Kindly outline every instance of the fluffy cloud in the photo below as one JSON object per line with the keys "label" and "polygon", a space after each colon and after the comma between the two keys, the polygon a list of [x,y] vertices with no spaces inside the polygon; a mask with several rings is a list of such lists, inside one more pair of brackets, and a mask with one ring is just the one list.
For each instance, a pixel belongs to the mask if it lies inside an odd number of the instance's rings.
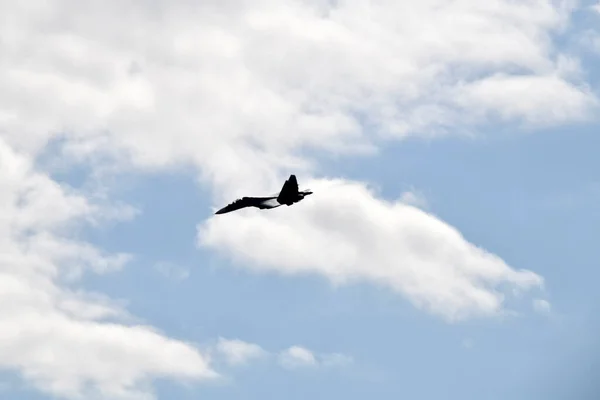
{"label": "fluffy cloud", "polygon": [[216,346],[216,350],[223,355],[228,363],[234,365],[238,365],[247,363],[251,359],[263,356],[265,352],[258,344],[248,343],[238,339],[228,340],[230,339],[219,338],[218,342]]}
{"label": "fluffy cloud", "polygon": [[497,256],[470,243],[457,231],[432,215],[412,206],[399,202],[392,203],[377,199],[363,184],[338,180],[320,180],[307,183],[316,192],[293,208],[284,207],[262,212],[251,209],[212,218],[199,227],[199,243],[220,250],[250,269],[276,271],[289,275],[307,273],[321,274],[337,285],[364,280],[390,288],[404,295],[416,305],[451,320],[459,320],[470,316],[493,315],[503,311],[504,289],[514,287],[524,290],[541,286],[543,282],[541,277],[530,271],[513,269]]}
{"label": "fluffy cloud", "polygon": [[[504,0],[450,2],[445,0],[407,1],[278,1],[272,0],[219,2],[157,1],[105,1],[91,5],[69,0],[39,1],[0,2],[0,52],[0,127],[11,145],[34,152],[43,148],[49,137],[67,136],[67,153],[80,157],[108,152],[140,168],[161,168],[192,162],[200,168],[203,178],[227,191],[245,190],[255,186],[270,187],[279,179],[278,168],[310,168],[310,160],[299,158],[299,149],[316,148],[334,152],[371,150],[380,138],[439,134],[484,121],[490,111],[506,118],[540,122],[540,115],[556,116],[558,123],[583,117],[595,104],[595,96],[563,74],[551,34],[565,27],[572,8],[570,1],[530,0],[517,2]],[[365,127],[375,128],[376,135],[365,134]]]}
{"label": "fluffy cloud", "polygon": [[[483,80],[466,85],[461,92],[460,101],[466,106],[471,105],[475,113],[481,111],[507,118],[512,118],[523,115],[526,123],[533,125],[552,124],[558,122],[566,122],[576,117],[585,118],[587,113],[587,104],[591,105],[591,92],[586,87],[580,88],[570,85],[558,75],[538,76],[533,75],[513,76],[502,74],[498,74]],[[486,105],[478,111],[476,105]]]}
{"label": "fluffy cloud", "polygon": [[309,350],[303,347],[299,346],[293,346],[283,351],[280,355],[280,361],[283,366],[287,368],[293,368],[303,366],[313,366],[317,364],[317,361],[313,353]]}
{"label": "fluffy cloud", "polygon": [[288,369],[304,368],[309,367],[343,367],[353,363],[352,357],[340,353],[322,354],[316,354],[312,351],[302,346],[294,345],[282,351],[278,354],[278,361],[281,366]]}
{"label": "fluffy cloud", "polygon": [[216,344],[211,347],[217,357],[223,357],[228,364],[235,366],[246,364],[251,360],[265,357],[270,358],[274,357],[276,362],[283,367],[287,369],[294,369],[300,367],[343,367],[353,363],[353,358],[347,355],[339,353],[330,353],[318,354],[302,346],[295,345],[278,352],[271,352],[254,343],[250,343],[237,339],[231,339],[219,338]]}
{"label": "fluffy cloud", "polygon": [[77,240],[68,233],[77,221],[98,214],[101,210],[81,196],[68,190],[35,170],[27,158],[14,152],[0,139],[0,266],[0,367],[19,370],[22,376],[42,389],[62,398],[97,397],[111,399],[147,399],[152,396],[146,385],[154,377],[208,379],[218,376],[208,365],[208,359],[189,344],[168,338],[150,327],[133,325],[115,321],[128,319],[127,313],[116,304],[100,295],[70,289],[63,284],[71,282],[86,271],[105,272],[119,269],[128,258],[126,254],[107,255],[90,245]]}
{"label": "fluffy cloud", "polygon": [[399,200],[403,203],[422,209],[426,209],[428,206],[427,200],[423,194],[417,191],[412,190],[410,191],[404,192],[401,196]]}

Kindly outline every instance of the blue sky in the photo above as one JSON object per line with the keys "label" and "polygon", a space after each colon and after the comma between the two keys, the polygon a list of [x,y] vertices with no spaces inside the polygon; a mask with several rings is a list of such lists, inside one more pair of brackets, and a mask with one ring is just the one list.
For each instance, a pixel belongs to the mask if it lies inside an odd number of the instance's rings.
{"label": "blue sky", "polygon": [[[133,2],[127,9],[112,1],[92,9],[56,1],[44,8],[1,5],[0,12],[20,22],[17,29],[5,24],[3,51],[8,55],[0,87],[0,201],[5,228],[0,231],[0,285],[2,397],[33,400],[91,398],[114,400],[162,399],[365,398],[564,400],[597,398],[598,347],[598,240],[600,233],[600,168],[596,94],[600,15],[585,3],[570,10],[545,1],[517,6],[503,0],[487,6],[472,0],[460,5],[443,2],[384,2],[366,11],[366,2],[342,4],[262,1],[253,5],[171,2],[158,13],[154,5]],[[297,173],[301,185],[316,192],[300,204],[266,211],[251,209],[215,217],[212,212],[239,196],[276,192],[289,173]],[[46,48],[25,58],[18,48]],[[124,73],[134,60],[140,71]],[[372,152],[353,151],[368,143]],[[566,33],[554,33],[568,20]]]}
{"label": "blue sky", "polygon": [[[595,150],[598,139],[593,125],[549,131],[542,135],[506,136],[488,140],[458,140],[404,143],[386,148],[379,157],[335,163],[328,171],[354,179],[378,183],[384,197],[393,198],[411,186],[426,194],[431,212],[460,229],[472,242],[501,255],[514,266],[532,269],[545,277],[554,313],[549,318],[524,311],[527,317],[504,321],[477,321],[450,326],[418,311],[390,292],[367,284],[335,289],[321,279],[310,277],[293,279],[241,272],[207,251],[198,251],[191,239],[197,219],[205,217],[211,206],[206,194],[196,188],[192,180],[168,175],[143,179],[123,197],[131,203],[143,205],[146,217],[99,234],[96,239],[104,248],[133,251],[145,257],[116,276],[90,279],[89,285],[113,296],[131,300],[130,311],[173,335],[198,341],[219,335],[243,337],[247,340],[280,349],[288,343],[300,343],[323,352],[342,352],[354,356],[356,364],[339,372],[290,374],[269,366],[233,370],[235,384],[231,387],[185,389],[169,387],[160,392],[166,397],[193,398],[199,393],[214,398],[281,396],[300,399],[310,396],[341,396],[358,399],[371,394],[384,399],[402,396],[499,399],[564,398],[574,390],[586,388],[577,379],[586,380],[585,363],[595,362],[598,294],[595,289],[599,275],[595,266],[597,250],[593,238],[599,236],[599,217]],[[155,260],[168,260],[189,269],[190,277],[181,282],[167,280],[147,266]],[[554,391],[554,384],[567,392]]]}
{"label": "blue sky", "polygon": [[[593,383],[586,370],[586,364],[595,362],[598,294],[595,289],[599,276],[595,263],[597,252],[593,238],[598,237],[600,221],[595,151],[598,143],[595,124],[548,130],[538,135],[518,135],[502,133],[480,140],[411,141],[385,148],[378,157],[324,162],[329,174],[378,184],[383,197],[392,199],[410,188],[426,195],[429,210],[461,231],[470,241],[500,255],[514,266],[531,269],[544,276],[553,311],[550,316],[534,315],[524,306],[524,317],[502,321],[474,321],[451,325],[416,310],[392,292],[366,284],[333,289],[326,281],[312,276],[292,279],[265,274],[257,275],[240,270],[206,250],[196,248],[193,238],[197,221],[210,216],[210,195],[195,184],[193,178],[183,173],[136,176],[133,185],[119,190],[119,198],[144,210],[144,217],[106,229],[89,231],[92,242],[111,251],[129,251],[139,258],[118,274],[87,277],[83,286],[129,301],[128,311],[173,336],[199,342],[218,336],[237,337],[275,349],[297,342],[320,352],[340,352],[352,355],[356,362],[343,370],[291,373],[270,364],[228,369],[234,384],[185,387],[160,383],[159,398],[256,398],[282,396],[301,399],[310,396],[341,396],[358,399],[370,395],[385,399],[401,396],[503,399],[563,399]],[[186,279],[168,279],[151,267],[153,263],[165,260],[190,272]],[[67,182],[77,182],[72,176],[62,177]]]}

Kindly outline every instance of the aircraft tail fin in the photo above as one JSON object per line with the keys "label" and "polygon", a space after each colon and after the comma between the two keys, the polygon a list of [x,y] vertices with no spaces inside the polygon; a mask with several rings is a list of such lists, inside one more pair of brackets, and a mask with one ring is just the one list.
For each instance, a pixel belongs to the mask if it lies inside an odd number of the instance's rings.
{"label": "aircraft tail fin", "polygon": [[278,196],[277,201],[282,204],[286,204],[290,203],[294,201],[298,195],[298,184],[296,176],[293,173],[285,182],[282,187],[281,191]]}

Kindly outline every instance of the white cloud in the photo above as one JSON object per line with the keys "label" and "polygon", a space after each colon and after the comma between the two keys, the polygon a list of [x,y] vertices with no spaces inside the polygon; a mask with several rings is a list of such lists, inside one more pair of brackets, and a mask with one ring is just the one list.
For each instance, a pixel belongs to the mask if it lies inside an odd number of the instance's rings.
{"label": "white cloud", "polygon": [[354,362],[353,358],[345,354],[337,353],[316,354],[312,351],[302,346],[294,345],[278,353],[278,358],[279,364],[286,369],[291,369],[311,367],[323,367],[327,368],[346,367]]}
{"label": "white cloud", "polygon": [[115,322],[115,318],[129,320],[128,314],[116,303],[100,295],[68,289],[60,284],[67,277],[72,284],[85,271],[106,272],[121,268],[128,255],[107,255],[90,245],[76,240],[67,233],[78,220],[97,215],[101,210],[81,196],[59,185],[42,173],[35,170],[26,156],[15,153],[0,139],[0,258],[0,368],[19,370],[23,377],[45,391],[62,398],[96,397],[121,400],[152,398],[147,383],[154,377],[189,379],[209,379],[217,376],[208,364],[209,360],[188,343],[168,338],[150,327]]}
{"label": "white cloud", "polygon": [[216,348],[217,351],[224,355],[225,358],[228,363],[234,365],[246,364],[249,360],[260,357],[265,355],[266,353],[259,345],[242,341],[238,339],[228,340],[230,339],[219,338]]}
{"label": "white cloud", "polygon": [[522,116],[528,124],[552,125],[558,122],[567,122],[576,116],[583,119],[586,115],[590,116],[588,106],[592,106],[591,97],[591,92],[585,87],[580,88],[567,83],[561,77],[554,75],[545,76],[529,75],[516,76],[514,75],[498,74],[466,85],[461,92],[459,101],[467,108],[472,108],[473,112],[483,112],[497,114],[501,117],[511,119]]}
{"label": "white cloud", "polygon": [[300,367],[319,367],[332,368],[345,367],[353,363],[353,358],[347,355],[340,353],[328,353],[318,354],[302,346],[296,345],[291,346],[279,352],[274,352],[268,351],[256,344],[247,342],[237,339],[229,339],[219,338],[216,344],[211,348],[216,351],[216,356],[223,357],[228,364],[235,366],[247,364],[252,360],[263,358],[271,359],[274,355],[276,363],[287,369],[294,369]]}
{"label": "white cloud", "polygon": [[287,368],[293,368],[307,366],[317,366],[317,360],[312,352],[312,351],[300,346],[293,346],[280,353],[280,361],[281,365]]}
{"label": "white cloud", "polygon": [[551,305],[547,300],[541,299],[534,299],[532,303],[535,311],[541,314],[549,314],[551,311]]}
{"label": "white cloud", "polygon": [[427,200],[423,194],[416,191],[408,191],[403,193],[400,197],[400,202],[417,207],[423,209],[427,208],[428,204]]}
{"label": "white cloud", "polygon": [[542,285],[543,279],[531,271],[513,269],[500,258],[470,243],[456,230],[430,214],[401,202],[391,203],[376,198],[362,184],[337,180],[320,180],[306,183],[315,190],[313,195],[292,208],[286,207],[260,212],[252,208],[212,218],[199,227],[199,243],[219,250],[249,269],[275,271],[289,275],[312,273],[323,275],[337,285],[362,280],[389,287],[403,295],[416,305],[450,320],[458,320],[472,316],[493,315],[503,312],[504,289],[514,287],[525,290]]}
{"label": "white cloud", "polygon": [[[268,188],[280,180],[277,168],[309,168],[311,161],[297,157],[298,148],[318,148],[335,152],[364,150],[381,137],[436,134],[460,130],[492,112],[532,122],[563,122],[584,117],[595,97],[560,74],[560,58],[551,40],[553,32],[564,28],[572,8],[569,1],[534,0],[519,2],[504,0],[450,2],[445,0],[405,1],[300,2],[295,0],[242,2],[134,2],[104,1],[88,7],[70,0],[56,0],[45,5],[32,1],[2,2],[0,6],[3,61],[0,66],[0,126],[10,144],[33,153],[42,149],[49,137],[67,136],[66,149],[79,157],[96,156],[100,150],[121,155],[122,162],[144,168],[161,168],[188,163],[196,164],[207,181],[237,194],[255,187]],[[364,132],[364,126],[375,126],[376,135]]]}

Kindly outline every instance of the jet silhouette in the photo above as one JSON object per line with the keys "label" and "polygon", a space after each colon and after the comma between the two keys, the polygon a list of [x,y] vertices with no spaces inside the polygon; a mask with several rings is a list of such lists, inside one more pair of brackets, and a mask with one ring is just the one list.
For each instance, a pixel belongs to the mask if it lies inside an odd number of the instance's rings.
{"label": "jet silhouette", "polygon": [[309,190],[301,191],[298,190],[298,183],[295,175],[293,173],[284,183],[280,192],[277,196],[263,197],[243,197],[234,201],[234,202],[219,210],[214,214],[223,214],[243,208],[248,207],[255,207],[261,209],[269,209],[278,207],[285,204],[285,205],[289,206],[302,200],[306,196],[312,194],[313,192]]}

